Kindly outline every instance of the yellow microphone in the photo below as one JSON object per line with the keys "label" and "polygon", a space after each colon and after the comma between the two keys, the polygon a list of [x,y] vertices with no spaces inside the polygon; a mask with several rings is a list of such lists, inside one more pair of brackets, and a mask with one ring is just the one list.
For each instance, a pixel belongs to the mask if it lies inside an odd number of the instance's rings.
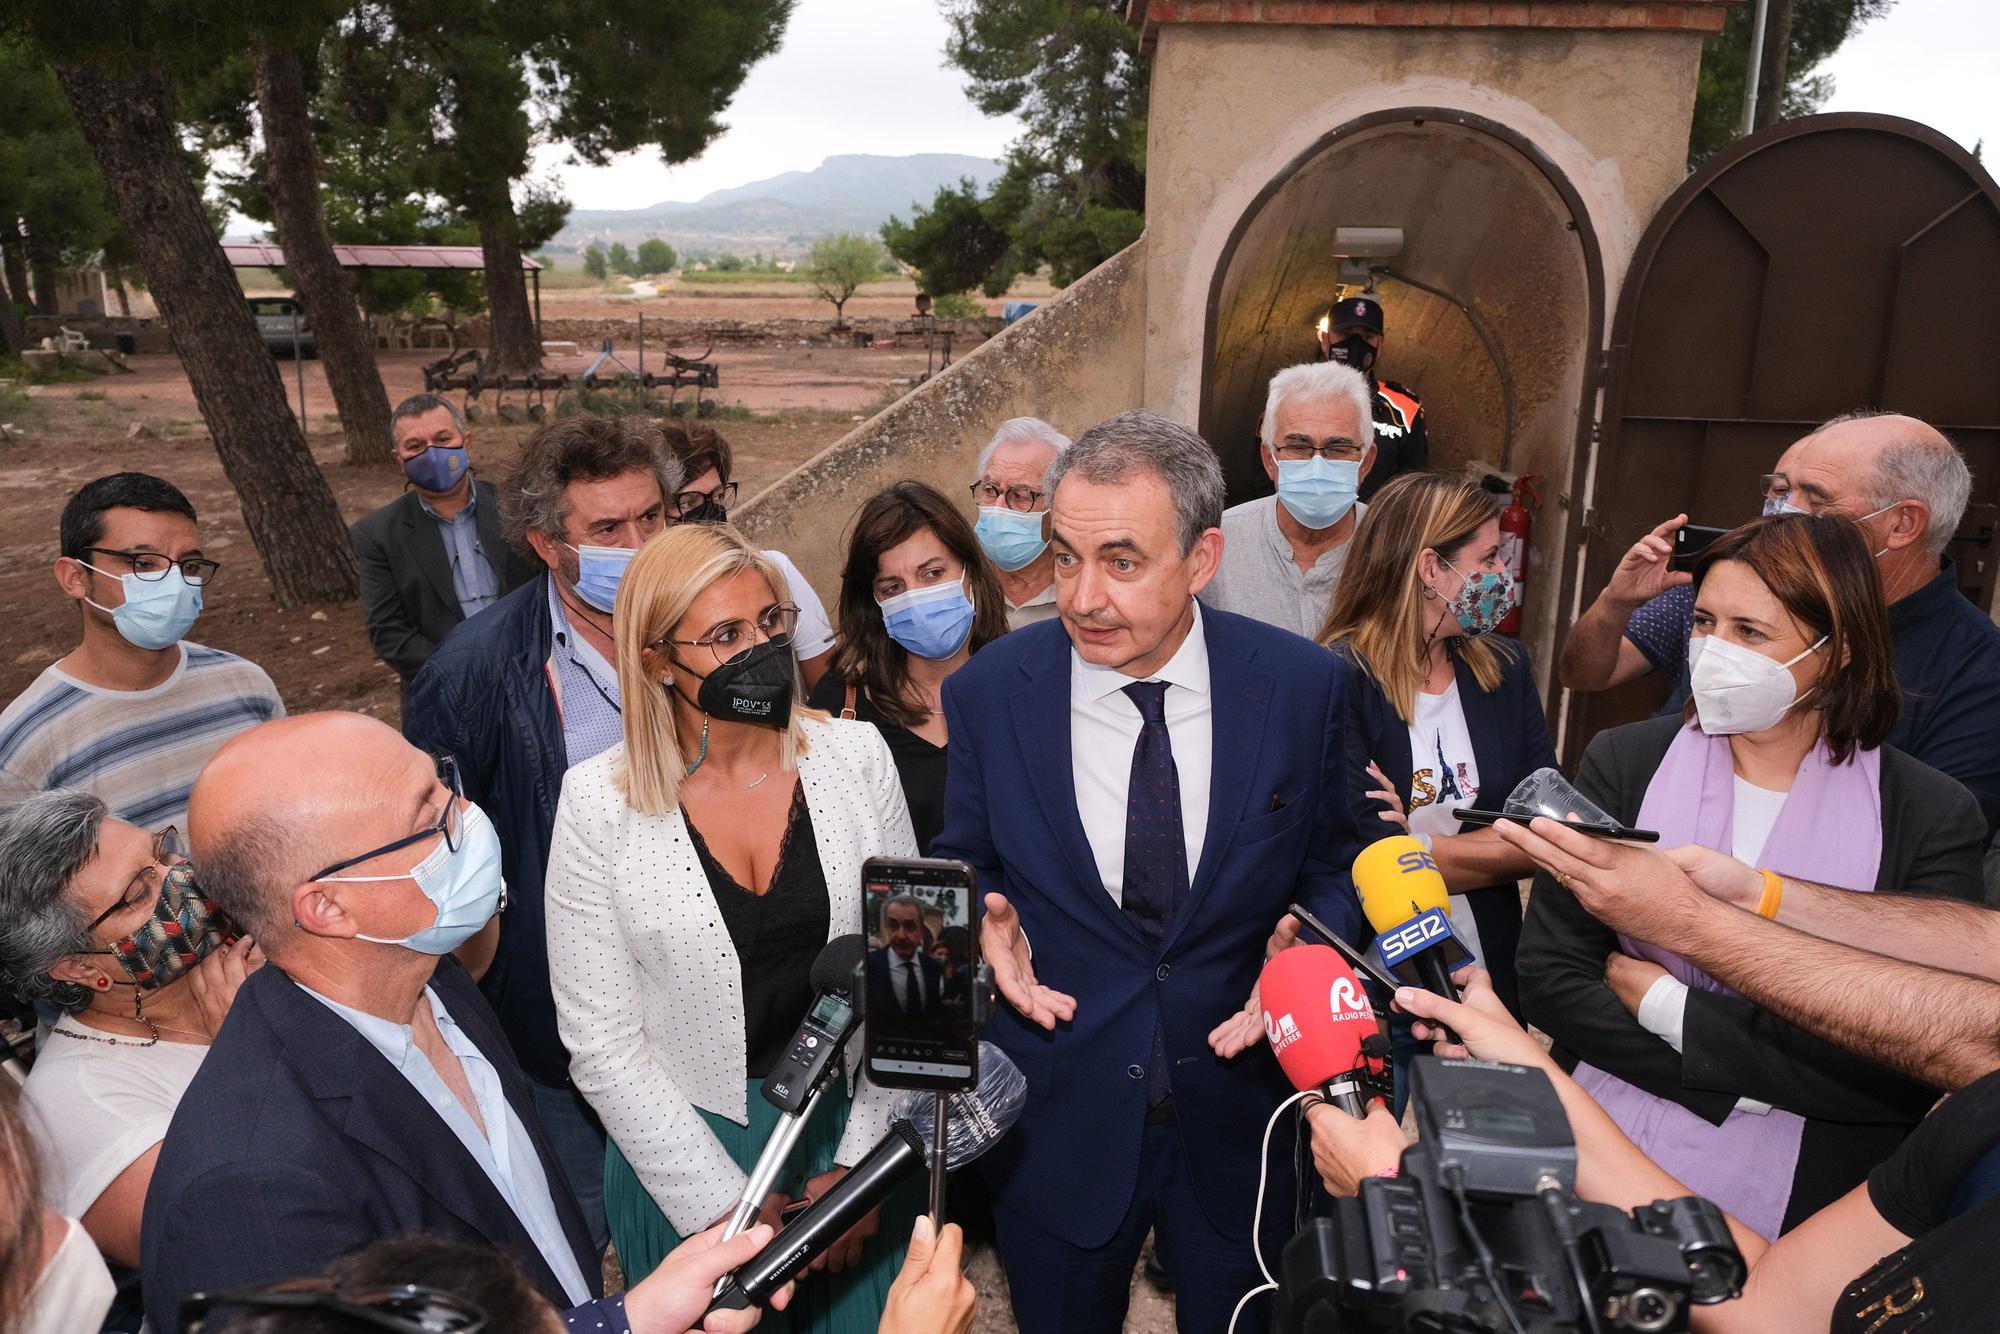
{"label": "yellow microphone", "polygon": [[1352,864],[1352,878],[1364,912],[1375,932],[1384,963],[1441,997],[1456,1001],[1459,995],[1448,978],[1451,964],[1471,957],[1452,932],[1448,913],[1450,894],[1431,854],[1413,836],[1397,835],[1381,838],[1363,849]]}

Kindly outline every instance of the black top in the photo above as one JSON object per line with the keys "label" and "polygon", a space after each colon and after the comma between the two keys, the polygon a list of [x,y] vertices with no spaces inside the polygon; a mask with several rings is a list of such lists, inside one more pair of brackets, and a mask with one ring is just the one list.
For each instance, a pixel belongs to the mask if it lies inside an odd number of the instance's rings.
{"label": "black top", "polygon": [[1831,1334],[1902,1334],[1921,1325],[1939,1334],[1990,1327],[1992,1311],[1992,1258],[2000,1237],[2000,1101],[2000,1071],[1976,1081],[1945,1102],[1914,1131],[1898,1151],[1869,1174],[1869,1199],[1888,1224],[1915,1240],[1884,1258],[1847,1288],[1835,1306]]}
{"label": "black top", "polygon": [[[1550,1035],[1565,1068],[1582,1059],[1719,1126],[1741,1096],[1763,1101],[1807,1118],[1784,1225],[1790,1228],[1853,1188],[1893,1152],[1936,1099],[1936,1092],[1828,1043],[1738,995],[1695,988],[1686,999],[1684,1055],[1645,1030],[1603,984],[1605,958],[1617,948],[1616,937],[1544,871],[1535,878],[1516,955],[1524,1017]],[[1984,826],[1972,797],[1961,785],[1889,746],[1881,748],[1880,799],[1882,850],[1875,890],[1980,901]],[[1621,823],[1635,824],[1649,784],[1682,724],[1678,719],[1655,719],[1610,729],[1592,739],[1573,779],[1578,790]]]}
{"label": "black top", "polygon": [[802,783],[796,787],[769,888],[762,896],[743,888],[713,856],[691,820],[686,824],[742,968],[747,1074],[761,1080],[782,1056],[815,998],[809,974],[828,938],[830,914],[829,897]]}
{"label": "black top", "polygon": [[[891,751],[908,804],[919,855],[928,856],[931,843],[942,828],[948,748],[936,745],[884,716],[862,688],[855,689],[855,717],[876,726]],[[831,671],[823,676],[809,699],[810,705],[838,716],[845,707],[847,684]]]}

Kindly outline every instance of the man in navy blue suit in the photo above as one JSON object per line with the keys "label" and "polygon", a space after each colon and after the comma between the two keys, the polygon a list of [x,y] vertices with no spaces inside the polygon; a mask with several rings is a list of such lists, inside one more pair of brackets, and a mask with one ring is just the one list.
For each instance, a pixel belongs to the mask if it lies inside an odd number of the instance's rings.
{"label": "man in navy blue suit", "polygon": [[901,1016],[913,1021],[935,1021],[946,996],[942,964],[925,950],[922,903],[911,895],[897,895],[882,904],[879,928],[886,945],[868,953],[869,1013],[879,1016]]}
{"label": "man in navy blue suit", "polygon": [[[1212,1334],[1225,1328],[1238,1299],[1261,1280],[1250,1248],[1262,1128],[1289,1088],[1267,1054],[1254,984],[1267,955],[1295,939],[1285,906],[1299,899],[1352,939],[1363,929],[1347,870],[1359,840],[1344,792],[1342,679],[1332,655],[1296,635],[1195,603],[1220,562],[1223,479],[1212,449],[1194,432],[1153,414],[1128,413],[1092,428],[1050,467],[1058,620],[1022,628],[983,649],[945,684],[950,751],[944,828],[931,853],[969,861],[983,891],[982,948],[1005,1000],[993,1035],[1028,1077],[1028,1106],[1018,1126],[984,1161],[995,1192],[999,1247],[1023,1332],[1113,1333],[1121,1328],[1134,1265],[1149,1228],[1176,1284],[1179,1329]],[[1290,1153],[1277,1153],[1266,1239],[1284,1237],[1291,1213]],[[1255,1302],[1238,1329],[1261,1328],[1265,1314]]]}
{"label": "man in navy blue suit", "polygon": [[[354,714],[317,713],[266,724],[235,737],[205,767],[194,788],[189,817],[202,886],[263,947],[269,963],[246,980],[161,1142],[142,1220],[143,1289],[151,1328],[174,1331],[186,1296],[319,1273],[330,1260],[379,1239],[421,1232],[509,1252],[572,1326],[675,1334],[699,1323],[714,1281],[755,1254],[768,1226],[718,1245],[719,1230],[690,1240],[622,1299],[601,1299],[599,1256],[535,1109],[529,1085],[479,988],[449,953],[490,919],[503,901],[498,840],[488,819],[459,792],[454,772],[378,721]],[[748,1329],[755,1312],[721,1317],[732,1330]]]}

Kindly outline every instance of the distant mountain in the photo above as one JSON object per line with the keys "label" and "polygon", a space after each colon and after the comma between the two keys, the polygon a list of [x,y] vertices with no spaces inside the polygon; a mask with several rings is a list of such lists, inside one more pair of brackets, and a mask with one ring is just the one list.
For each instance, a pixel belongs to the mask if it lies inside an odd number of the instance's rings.
{"label": "distant mountain", "polygon": [[686,253],[760,250],[773,256],[801,253],[818,237],[842,231],[874,233],[891,214],[908,217],[914,204],[928,204],[939,188],[969,176],[983,189],[1002,173],[1000,162],[959,154],[876,155],[854,154],[828,157],[813,171],[793,171],[744,185],[717,190],[694,202],[666,201],[638,209],[575,209],[553,245],[579,250],[592,241],[636,243],[652,237],[663,238]]}

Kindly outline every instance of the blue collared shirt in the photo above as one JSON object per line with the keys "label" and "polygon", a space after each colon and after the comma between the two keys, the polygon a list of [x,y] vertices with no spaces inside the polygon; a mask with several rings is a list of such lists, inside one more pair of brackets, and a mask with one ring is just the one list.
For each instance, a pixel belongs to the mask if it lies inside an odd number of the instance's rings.
{"label": "blue collared shirt", "polygon": [[497,1070],[449,1015],[435,991],[427,987],[423,993],[447,1047],[457,1057],[478,1107],[480,1121],[474,1121],[415,1042],[413,1028],[349,1007],[302,987],[346,1022],[396,1069],[449,1127],[512,1210],[575,1306],[590,1302],[593,1296],[562,1226],[544,1168],[528,1131],[506,1098]]}
{"label": "blue collared shirt", "polygon": [[419,504],[438,524],[450,562],[454,593],[464,617],[468,619],[497,600],[501,593],[498,575],[480,544],[475,513],[478,490],[475,486],[468,491],[467,503],[451,518],[442,517],[419,492]]}
{"label": "blue collared shirt", "polygon": [[596,649],[572,627],[556,589],[554,573],[546,577],[552,632],[550,664],[564,736],[566,766],[573,766],[591,758],[622,740],[620,689],[616,671]]}

